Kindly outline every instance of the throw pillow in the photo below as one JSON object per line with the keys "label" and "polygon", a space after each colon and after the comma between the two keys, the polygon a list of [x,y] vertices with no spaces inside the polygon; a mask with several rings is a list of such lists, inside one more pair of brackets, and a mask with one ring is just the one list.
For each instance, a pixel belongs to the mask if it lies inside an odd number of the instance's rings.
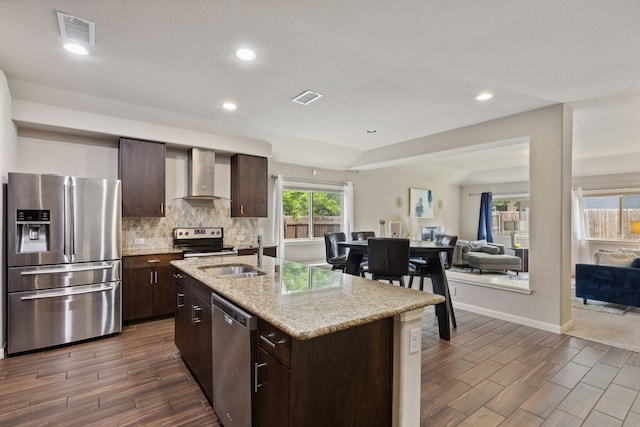
{"label": "throw pillow", "polygon": [[622,267],[629,267],[631,263],[636,257],[633,253],[598,253],[596,257],[596,264],[601,265],[615,266]]}
{"label": "throw pillow", "polygon": [[476,240],[474,241],[470,241],[470,243],[469,244],[472,250],[479,250],[488,243],[487,242],[486,240]]}
{"label": "throw pillow", "polygon": [[616,252],[620,253],[633,254],[637,256],[635,257],[640,257],[640,249],[630,248],[618,248],[616,251]]}
{"label": "throw pillow", "polygon": [[500,254],[501,250],[500,247],[491,245],[485,245],[480,248],[480,250],[483,252],[496,255],[499,254]]}
{"label": "throw pillow", "polygon": [[639,258],[635,258],[632,262],[630,266],[630,267],[635,268],[640,268],[640,256]]}

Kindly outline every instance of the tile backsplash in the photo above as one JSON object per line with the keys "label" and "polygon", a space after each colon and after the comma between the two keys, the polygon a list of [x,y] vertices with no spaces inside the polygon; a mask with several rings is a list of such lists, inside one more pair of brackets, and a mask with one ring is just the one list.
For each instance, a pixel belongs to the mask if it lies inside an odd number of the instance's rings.
{"label": "tile backsplash", "polygon": [[[183,200],[175,200],[171,205],[167,205],[165,211],[165,217],[161,218],[144,217],[140,218],[122,218],[122,245],[123,249],[134,248],[138,249],[145,248],[165,248],[173,246],[172,235],[173,228],[180,227],[224,227],[224,244],[230,246],[239,245],[238,236],[251,236],[257,234],[259,227],[259,218],[231,218],[230,201],[226,200],[191,202]],[[135,244],[135,239],[144,239],[144,244]],[[241,244],[253,243],[253,239],[248,238]]]}

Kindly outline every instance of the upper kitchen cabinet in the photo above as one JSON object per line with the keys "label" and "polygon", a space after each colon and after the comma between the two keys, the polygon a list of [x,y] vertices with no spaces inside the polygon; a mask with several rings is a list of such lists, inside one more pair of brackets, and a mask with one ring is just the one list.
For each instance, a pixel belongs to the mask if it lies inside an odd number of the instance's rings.
{"label": "upper kitchen cabinet", "polygon": [[268,158],[241,154],[237,154],[231,157],[231,217],[267,217],[268,205],[267,206],[268,180]]}
{"label": "upper kitchen cabinet", "polygon": [[119,177],[122,182],[122,217],[164,217],[165,189],[165,155],[166,149],[165,144],[124,138],[120,138],[119,153]]}

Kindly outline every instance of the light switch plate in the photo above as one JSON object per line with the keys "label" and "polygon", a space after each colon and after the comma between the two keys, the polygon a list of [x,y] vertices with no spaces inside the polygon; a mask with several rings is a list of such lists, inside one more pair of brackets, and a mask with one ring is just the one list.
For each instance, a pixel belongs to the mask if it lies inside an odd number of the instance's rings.
{"label": "light switch plate", "polygon": [[134,240],[134,244],[139,245],[141,245],[145,243],[145,239],[143,238],[135,238]]}
{"label": "light switch plate", "polygon": [[412,354],[417,352],[420,351],[421,343],[421,329],[417,328],[415,328],[410,330],[410,335],[409,354]]}

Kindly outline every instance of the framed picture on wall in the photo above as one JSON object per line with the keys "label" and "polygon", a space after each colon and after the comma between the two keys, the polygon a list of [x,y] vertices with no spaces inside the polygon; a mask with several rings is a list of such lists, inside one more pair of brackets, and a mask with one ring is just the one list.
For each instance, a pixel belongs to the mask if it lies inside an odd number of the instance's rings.
{"label": "framed picture on wall", "polygon": [[433,218],[433,196],[431,190],[410,188],[410,216],[418,218]]}

